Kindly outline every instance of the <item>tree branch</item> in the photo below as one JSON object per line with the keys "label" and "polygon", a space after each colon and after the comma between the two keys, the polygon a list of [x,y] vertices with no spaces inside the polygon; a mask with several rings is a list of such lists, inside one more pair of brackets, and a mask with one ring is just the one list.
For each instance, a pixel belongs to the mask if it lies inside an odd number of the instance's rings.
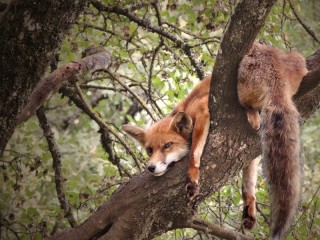
{"label": "tree branch", "polygon": [[[99,235],[103,239],[149,239],[162,233],[172,229],[190,227],[190,222],[193,218],[192,209],[187,206],[187,202],[185,198],[185,181],[188,164],[187,158],[176,163],[177,164],[164,175],[160,177],[155,177],[149,174],[145,171],[121,186],[115,191],[108,202],[104,204],[86,221],[76,228],[63,232],[52,238],[54,239],[89,239]],[[230,135],[230,139],[226,140],[233,146],[228,149],[224,148],[220,151],[214,151],[206,155],[202,162],[201,183],[201,193],[200,200],[204,200],[207,196],[220,187],[220,181],[224,182],[240,170],[244,165],[244,159],[240,159],[240,155],[235,152],[231,152],[231,148],[239,149],[244,147],[236,144],[239,139],[236,135],[237,141],[233,141],[234,136]],[[231,129],[224,129],[223,134],[237,131],[242,135],[250,149],[247,149],[247,161],[260,152],[259,142],[255,133],[254,137],[247,133],[247,129],[240,129],[238,121]],[[201,228],[201,221],[197,221],[194,228],[203,231],[209,229],[209,233],[217,234],[217,232],[212,233],[211,225],[204,221],[204,226],[210,226],[207,228]],[[225,158],[228,157],[230,159],[218,165],[216,158]],[[221,135],[213,144],[217,147],[221,146]],[[302,114],[310,113],[308,107],[301,110]],[[226,173],[227,168],[232,174]],[[135,222],[134,226],[131,221]]]}
{"label": "tree branch", "polygon": [[292,0],[288,0],[290,7],[295,16],[298,21],[306,31],[316,42],[320,43],[320,42],[315,33],[300,17],[294,7],[291,1]]}
{"label": "tree branch", "polygon": [[114,74],[111,72],[107,70],[106,72],[118,83],[132,95],[140,104],[146,111],[149,114],[153,121],[157,121],[157,119],[149,109],[145,102],[133,91],[123,82],[122,82],[120,78],[119,78]]}
{"label": "tree branch", "polygon": [[101,136],[100,137],[101,144],[104,150],[107,152],[108,156],[108,160],[117,167],[120,175],[121,176],[123,175],[122,171],[123,172],[129,177],[132,177],[130,173],[120,164],[120,161],[118,157],[114,152],[112,148],[112,140],[109,133],[106,129],[100,128],[98,132],[99,132]]}
{"label": "tree branch", "polygon": [[31,94],[28,102],[18,117],[18,124],[25,121],[32,116],[41,105],[49,98],[51,94],[59,90],[63,83],[68,82],[75,82],[87,75],[96,71],[106,69],[110,66],[111,62],[111,57],[109,52],[105,51],[87,56],[80,60],[76,62],[71,62],[67,64],[60,67],[41,80],[34,89]]}
{"label": "tree branch", "polygon": [[317,50],[315,53],[306,59],[307,65],[309,71],[307,75],[303,79],[298,91],[294,98],[296,105],[304,121],[309,117],[319,108],[320,90],[320,50]]}
{"label": "tree branch", "polygon": [[[145,172],[133,178],[114,192],[109,201],[103,205],[85,222],[75,229],[58,235],[55,239],[87,239],[98,235],[102,239],[149,239],[162,233],[172,229],[188,227],[193,216],[193,212],[186,200],[185,184],[188,165],[188,161],[185,159],[178,162],[164,175],[160,177],[155,177]],[[245,127],[246,120],[239,124],[239,115],[244,113],[239,107],[234,115],[226,117],[230,112],[222,112],[220,104],[219,109],[213,112],[228,121],[220,122],[221,126],[218,132],[210,135],[209,142],[206,146],[206,150],[202,158],[201,167],[200,192],[199,201],[203,201],[208,196],[225,184],[227,180],[233,176],[251,159],[258,155],[260,151],[257,134],[253,131],[249,134]],[[220,54],[220,60],[216,64],[216,68],[224,70],[224,77],[231,64],[234,71],[231,80],[236,81],[238,63],[233,60],[235,55],[239,63],[241,57],[237,50],[242,49],[240,53],[245,54],[246,49],[240,44],[249,40],[246,45],[248,49],[263,24],[264,20],[272,5],[269,1],[253,1],[246,0],[240,1],[235,10],[235,14],[232,18],[225,36],[222,41],[223,50]],[[221,62],[222,53],[226,54],[231,61]],[[226,91],[233,91],[236,97],[235,81],[234,86]],[[234,99],[230,99],[227,104],[231,105],[235,103]],[[132,218],[136,222],[132,226]],[[235,39],[237,35],[236,43],[232,43]],[[226,49],[228,45],[230,50]]]}
{"label": "tree branch", "polygon": [[70,100],[71,99],[76,103],[78,107],[81,107],[87,115],[96,122],[100,127],[101,128],[108,130],[112,135],[116,137],[119,142],[121,143],[134,159],[135,163],[141,173],[141,167],[139,162],[139,158],[136,155],[131,149],[128,145],[118,133],[100,117],[98,113],[95,112],[87,101],[82,93],[82,92],[78,83],[75,83],[75,87],[78,94],[81,100],[81,104],[80,102],[71,97],[69,93]]}
{"label": "tree branch", "polygon": [[244,235],[238,232],[228,230],[217,225],[204,220],[198,217],[194,217],[191,221],[190,219],[190,225],[188,225],[188,227],[213,235],[223,239],[232,240],[252,240],[255,238],[248,236]]}
{"label": "tree branch", "polygon": [[[242,169],[250,160],[255,158],[260,152],[260,145],[257,133],[250,128],[244,113],[238,103],[236,89],[237,70],[239,62],[254,40],[274,2],[265,0],[258,1],[242,0],[238,4],[223,38],[213,74],[213,82],[211,88],[214,92],[210,96],[211,103],[210,107],[211,115],[216,115],[213,119],[213,126],[201,162],[200,195],[198,201],[202,201],[222,186]],[[89,219],[79,226],[72,230],[64,232],[54,237],[54,239],[88,239],[92,238],[111,239],[150,239],[172,229],[188,227],[193,216],[193,212],[186,199],[185,185],[188,166],[188,159],[183,159],[175,164],[166,174],[160,177],[154,177],[145,171],[131,179],[116,190],[107,203],[103,204]],[[195,228],[206,231],[213,225],[201,220],[193,222]],[[314,110],[307,108],[301,108],[301,114],[309,114]],[[319,103],[320,95],[317,99]]]}
{"label": "tree branch", "polygon": [[237,79],[237,72],[239,64],[241,60],[251,46],[260,30],[264,24],[265,20],[273,5],[276,0],[269,1],[263,0],[265,1],[240,1],[238,4],[226,30],[221,43],[213,70],[212,75],[211,89],[209,99],[209,109],[211,113],[211,117],[215,124],[218,124],[217,116],[226,116],[226,113],[235,115],[235,108],[237,112],[240,108],[236,89]]}
{"label": "tree branch", "polygon": [[53,167],[55,174],[55,183],[57,195],[60,205],[60,206],[64,213],[64,217],[67,218],[68,221],[71,227],[73,227],[77,226],[76,220],[75,219],[73,215],[71,207],[66,197],[63,184],[64,180],[61,169],[61,155],[57,145],[54,138],[54,134],[52,131],[44,112],[44,107],[40,107],[37,112],[37,116],[44,135],[47,141],[49,149],[50,152],[53,160]]}
{"label": "tree branch", "polygon": [[308,72],[306,76],[304,77],[297,93],[294,98],[298,98],[303,96],[308,93],[312,90],[316,88],[320,83],[320,66],[319,68]]}
{"label": "tree branch", "polygon": [[[20,240],[21,239],[18,234],[11,226],[9,226],[11,225],[6,223],[4,217],[3,219],[0,213],[0,229],[3,227],[7,228],[16,238],[16,239]],[[0,232],[1,234],[1,230]]]}
{"label": "tree branch", "polygon": [[127,17],[131,21],[136,23],[140,26],[146,28],[149,32],[154,32],[170,40],[175,43],[176,47],[181,48],[185,53],[188,57],[192,66],[195,68],[197,75],[199,79],[203,79],[204,78],[204,74],[202,70],[198,65],[196,61],[193,57],[191,51],[192,47],[188,44],[180,40],[170,33],[166,31],[160,26],[155,26],[151,24],[148,20],[142,19],[139,18],[135,15],[128,9],[124,9],[117,6],[112,6],[104,5],[100,2],[96,0],[91,0],[91,4],[97,9],[100,11],[104,11],[113,13]]}
{"label": "tree branch", "polygon": [[[148,97],[149,101],[152,101],[151,91],[153,72],[154,66],[154,62],[157,55],[157,54],[163,45],[163,40],[161,36],[159,45],[155,48],[153,52],[152,57],[150,64],[149,70],[148,83]],[[161,113],[162,113],[161,109],[159,109]]]}

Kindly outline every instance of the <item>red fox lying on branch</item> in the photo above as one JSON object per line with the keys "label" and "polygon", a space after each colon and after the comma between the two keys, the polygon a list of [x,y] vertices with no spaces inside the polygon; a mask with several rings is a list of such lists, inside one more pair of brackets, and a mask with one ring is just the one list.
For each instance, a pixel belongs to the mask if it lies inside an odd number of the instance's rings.
{"label": "red fox lying on branch", "polygon": [[[262,113],[261,137],[262,141],[264,171],[269,184],[272,201],[271,212],[271,231],[272,239],[280,239],[288,228],[298,206],[300,194],[300,183],[301,173],[300,164],[299,115],[291,99],[292,95],[296,92],[303,77],[307,72],[304,59],[299,53],[286,54],[276,49],[257,44],[253,46],[241,62],[239,70],[238,91],[240,102],[246,110],[249,121],[253,128],[259,130],[261,121],[259,111]],[[169,115],[154,124],[148,130],[136,126],[128,125],[121,126],[124,131],[139,142],[145,149],[150,158],[148,169],[150,173],[156,176],[162,176],[172,164],[189,154],[188,182],[186,186],[187,196],[191,199],[198,194],[199,184],[199,169],[201,156],[205,145],[209,129],[208,95],[209,95],[211,76],[208,76],[199,83],[183,101],[179,103]],[[253,228],[256,222],[255,189],[257,174],[257,167],[258,161],[254,160],[243,170],[244,228],[249,230]]]}

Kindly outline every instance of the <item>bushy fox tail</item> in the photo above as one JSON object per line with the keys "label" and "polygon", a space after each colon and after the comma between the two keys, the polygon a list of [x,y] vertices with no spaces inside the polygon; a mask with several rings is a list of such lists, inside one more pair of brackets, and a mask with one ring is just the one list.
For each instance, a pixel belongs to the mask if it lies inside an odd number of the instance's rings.
{"label": "bushy fox tail", "polygon": [[300,144],[300,135],[299,114],[291,98],[287,97],[282,94],[277,94],[277,88],[270,98],[267,105],[262,111],[262,124],[261,129],[263,164],[263,170],[268,182],[271,200],[271,239],[276,240],[281,239],[290,226],[299,204],[301,188],[302,168]]}

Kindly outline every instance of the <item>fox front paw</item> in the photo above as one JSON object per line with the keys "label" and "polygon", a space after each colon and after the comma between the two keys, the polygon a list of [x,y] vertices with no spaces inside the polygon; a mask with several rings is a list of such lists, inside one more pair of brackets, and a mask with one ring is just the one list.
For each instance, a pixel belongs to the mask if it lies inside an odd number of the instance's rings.
{"label": "fox front paw", "polygon": [[251,209],[250,210],[250,206],[245,206],[243,210],[242,223],[243,232],[246,234],[252,230],[255,226],[256,225],[256,221],[255,210]]}
{"label": "fox front paw", "polygon": [[186,188],[187,196],[189,200],[191,200],[195,198],[199,193],[199,185],[197,183],[193,182],[189,182],[188,184],[187,182]]}

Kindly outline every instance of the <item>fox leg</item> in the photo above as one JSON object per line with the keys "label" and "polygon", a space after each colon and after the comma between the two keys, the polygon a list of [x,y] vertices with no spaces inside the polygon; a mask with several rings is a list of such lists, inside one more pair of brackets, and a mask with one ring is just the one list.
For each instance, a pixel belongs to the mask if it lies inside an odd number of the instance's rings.
{"label": "fox leg", "polygon": [[242,219],[243,218],[242,222],[243,230],[245,234],[252,230],[253,228],[256,224],[256,205],[255,190],[257,179],[257,172],[259,161],[258,157],[257,159],[252,160],[250,164],[245,168],[243,170],[242,191],[243,200],[244,204],[243,213]]}
{"label": "fox leg", "polygon": [[202,154],[206,141],[209,129],[209,113],[204,113],[196,119],[192,135],[192,143],[190,155],[188,174],[188,183],[186,186],[187,195],[190,200],[198,194],[199,182],[199,173],[200,161]]}
{"label": "fox leg", "polygon": [[260,129],[261,119],[259,112],[257,109],[246,109],[247,118],[253,129],[258,130]]}

